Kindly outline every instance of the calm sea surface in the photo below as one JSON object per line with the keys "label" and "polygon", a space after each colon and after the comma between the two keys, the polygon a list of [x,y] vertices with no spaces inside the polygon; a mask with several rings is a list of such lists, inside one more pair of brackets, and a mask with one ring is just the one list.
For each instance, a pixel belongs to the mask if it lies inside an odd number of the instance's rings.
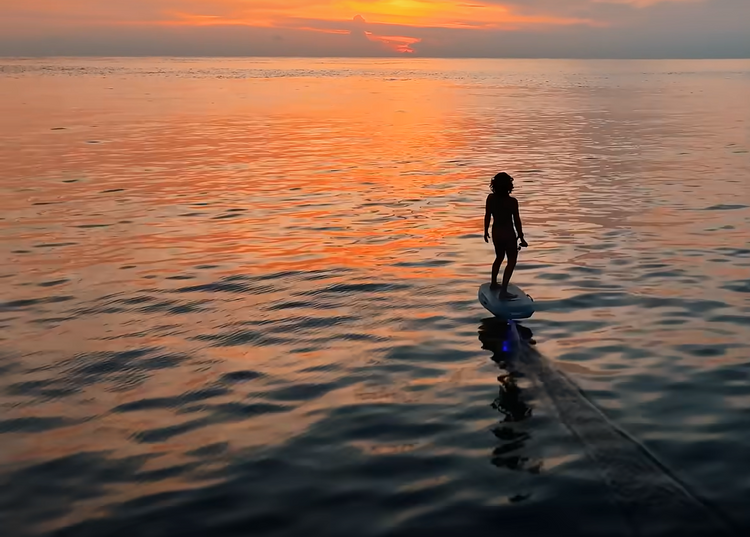
{"label": "calm sea surface", "polygon": [[[10,537],[353,536],[630,535],[642,493],[629,498],[621,483],[638,483],[645,495],[656,481],[605,457],[620,448],[603,432],[582,435],[574,424],[586,421],[596,432],[615,427],[651,453],[668,474],[742,533],[750,521],[750,61],[653,61],[1,59],[0,78],[0,534]],[[502,331],[477,301],[477,287],[488,280],[493,250],[482,241],[483,206],[490,177],[502,169],[514,175],[528,242],[513,280],[536,300],[537,313],[523,325],[533,331],[539,359],[555,373],[524,372],[524,351],[511,358],[497,353]],[[635,523],[647,535],[691,535],[679,517],[657,515]],[[577,388],[561,407],[551,379],[565,377]],[[601,418],[586,419],[581,402],[589,402]]]}

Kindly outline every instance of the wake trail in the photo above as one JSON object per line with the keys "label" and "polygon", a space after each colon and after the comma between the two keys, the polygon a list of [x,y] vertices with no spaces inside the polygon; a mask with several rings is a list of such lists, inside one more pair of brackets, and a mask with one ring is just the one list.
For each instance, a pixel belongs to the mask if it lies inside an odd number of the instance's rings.
{"label": "wake trail", "polygon": [[663,537],[671,535],[718,537],[738,535],[731,521],[716,508],[696,495],[644,446],[608,419],[564,373],[553,367],[547,359],[527,343],[521,341],[516,332],[517,355],[513,361],[515,368],[532,382],[536,389],[546,394],[563,424],[581,441],[587,454],[594,462],[635,535],[646,537]]}

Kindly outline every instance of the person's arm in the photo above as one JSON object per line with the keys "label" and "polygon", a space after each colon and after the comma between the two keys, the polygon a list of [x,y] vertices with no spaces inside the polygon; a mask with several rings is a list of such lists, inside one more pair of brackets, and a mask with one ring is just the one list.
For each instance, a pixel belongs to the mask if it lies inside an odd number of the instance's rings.
{"label": "person's arm", "polygon": [[514,200],[514,208],[513,217],[516,229],[518,233],[520,241],[521,246],[525,247],[528,246],[524,238],[522,223],[520,216],[519,209],[519,205],[517,200]]}
{"label": "person's arm", "polygon": [[490,204],[492,195],[490,194],[487,198],[486,203],[486,207],[484,221],[484,238],[485,242],[489,242],[489,229],[491,218],[491,209]]}

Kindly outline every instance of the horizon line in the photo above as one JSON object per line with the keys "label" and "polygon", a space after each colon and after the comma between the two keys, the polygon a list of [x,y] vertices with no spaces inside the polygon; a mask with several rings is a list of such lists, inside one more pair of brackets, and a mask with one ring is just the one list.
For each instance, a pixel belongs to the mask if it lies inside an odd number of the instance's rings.
{"label": "horizon line", "polygon": [[155,54],[126,54],[122,55],[80,54],[75,55],[59,54],[19,55],[7,55],[0,52],[0,59],[41,59],[48,58],[52,59],[97,58],[103,59],[110,58],[125,59],[123,58],[142,59],[148,58],[177,59],[193,58],[200,59],[341,59],[374,59],[403,60],[426,59],[461,60],[623,60],[653,60],[657,61],[666,60],[750,60],[750,56],[665,56],[661,57],[645,56],[443,56],[421,55],[365,55],[355,56],[313,55],[279,55],[275,56],[230,54],[216,55],[203,55]]}

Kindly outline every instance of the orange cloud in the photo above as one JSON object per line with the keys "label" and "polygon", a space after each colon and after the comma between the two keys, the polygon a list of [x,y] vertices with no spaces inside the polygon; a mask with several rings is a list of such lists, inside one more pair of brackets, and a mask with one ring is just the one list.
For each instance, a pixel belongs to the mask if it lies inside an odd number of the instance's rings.
{"label": "orange cloud", "polygon": [[[192,27],[229,26],[286,30],[330,34],[349,35],[360,51],[408,54],[415,52],[413,46],[421,41],[418,30],[431,29],[476,30],[517,29],[553,25],[596,24],[590,20],[557,15],[525,14],[510,0],[508,5],[495,4],[490,0],[210,0],[129,0],[125,3],[106,0],[26,0],[21,6],[14,0],[0,0],[0,11],[9,15],[3,26],[16,35],[44,34],[50,31],[63,31],[83,27],[150,27],[159,26]],[[342,40],[341,47],[348,45]]]}
{"label": "orange cloud", "polygon": [[182,8],[171,13],[182,19],[187,15],[200,15],[207,23],[210,16],[216,24],[248,24],[254,26],[285,26],[287,20],[307,19],[348,21],[354,15],[360,15],[375,23],[418,27],[455,28],[475,27],[479,28],[498,27],[509,24],[548,25],[591,23],[588,19],[555,16],[521,15],[513,8],[484,1],[468,3],[454,0],[291,0],[283,2],[264,0],[220,0],[210,3],[206,0],[184,0],[185,7],[192,6],[201,13]]}
{"label": "orange cloud", "polygon": [[[469,3],[452,0],[289,0],[283,3],[276,0],[219,0],[209,4],[201,0],[183,0],[187,5],[180,11],[165,11],[168,20],[158,19],[158,24],[203,25],[242,25],[273,28],[289,28],[333,34],[351,34],[357,37],[365,36],[367,40],[391,51],[402,53],[414,53],[413,45],[420,42],[419,38],[402,35],[378,35],[374,30],[375,25],[399,26],[405,29],[434,28],[490,30],[499,28],[512,29],[527,26],[549,25],[596,24],[592,20],[557,16],[521,15],[514,8],[483,1]],[[330,23],[338,23],[351,30],[330,27]],[[368,30],[364,31],[365,20],[370,22]],[[184,10],[191,5],[194,11]],[[352,23],[351,14],[356,14]]]}
{"label": "orange cloud", "polygon": [[504,6],[484,0],[468,2],[457,0],[193,0],[130,0],[126,2],[113,2],[106,0],[27,0],[21,5],[15,0],[0,0],[0,10],[10,17],[61,23],[158,24],[179,24],[200,25],[225,24],[270,27],[289,27],[295,20],[350,21],[353,16],[360,15],[372,23],[379,24],[440,28],[496,28],[509,26],[558,25],[592,23],[592,20],[553,15],[521,15],[515,6]]}
{"label": "orange cloud", "polygon": [[453,28],[464,28],[468,27],[487,28],[521,24],[533,25],[544,24],[572,24],[592,21],[572,18],[547,16],[526,16],[518,14],[510,7],[482,1],[469,3],[452,0],[343,0],[329,3],[338,13],[342,10],[350,10],[362,15],[368,20],[379,23],[420,27]]}
{"label": "orange cloud", "polygon": [[387,48],[400,53],[411,53],[415,52],[411,45],[421,42],[421,39],[403,36],[377,36],[367,31],[367,36],[371,41],[382,44]]}

